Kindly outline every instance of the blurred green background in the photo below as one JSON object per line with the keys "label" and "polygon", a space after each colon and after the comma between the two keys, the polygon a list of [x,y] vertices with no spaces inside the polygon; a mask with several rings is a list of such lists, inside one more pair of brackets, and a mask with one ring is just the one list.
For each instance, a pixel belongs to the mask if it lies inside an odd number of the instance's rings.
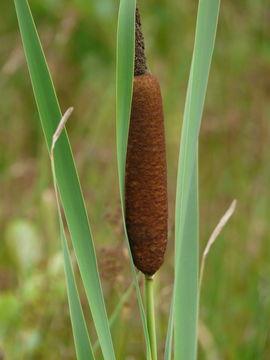
{"label": "blurred green background", "polygon": [[[199,360],[270,359],[270,334],[269,330],[270,302],[270,193],[269,189],[270,177],[270,5],[269,0],[223,0],[221,8],[220,19],[200,140],[200,178],[201,248],[202,250],[216,224],[234,198],[238,201],[236,212],[212,249],[206,264],[200,307]],[[59,234],[50,167],[22,49],[13,2],[1,0],[0,45],[0,172],[0,237],[0,359],[15,360],[28,359],[75,359],[67,302]],[[118,1],[108,0],[90,1],[86,0],[31,0],[30,4],[45,51],[62,109],[74,106],[75,110],[67,126],[91,221],[109,314],[131,281],[127,256],[122,234],[116,163],[115,128],[115,56]],[[149,0],[140,2],[149,68],[159,78],[163,94],[166,126],[170,212],[170,240],[165,263],[158,276],[157,293],[159,353],[163,350],[173,278],[173,213],[179,138],[194,35],[197,0]],[[131,296],[113,332],[118,359],[144,359],[142,333],[135,296]],[[91,317],[83,299],[92,339],[96,338],[91,326]]]}

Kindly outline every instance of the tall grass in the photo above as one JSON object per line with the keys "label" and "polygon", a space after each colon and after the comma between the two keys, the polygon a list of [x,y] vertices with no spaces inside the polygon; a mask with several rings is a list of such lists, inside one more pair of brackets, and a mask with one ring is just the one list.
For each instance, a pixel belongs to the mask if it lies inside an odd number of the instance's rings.
{"label": "tall grass", "polygon": [[[60,204],[62,206],[72,244],[76,257],[91,313],[104,359],[114,359],[115,355],[100,281],[92,235],[82,193],[67,134],[65,129],[61,129],[57,141],[52,150],[52,140],[62,116],[54,88],[27,0],[14,0],[22,39],[33,89],[45,138],[51,157],[56,190],[59,195],[60,230],[63,248],[71,319],[78,360],[95,358],[89,338],[72,268],[65,230],[63,226]],[[172,358],[179,360],[194,360],[197,355],[197,329],[199,289],[198,284],[199,270],[198,247],[199,225],[198,202],[198,139],[216,31],[219,8],[219,0],[200,0],[199,3],[194,48],[186,99],[180,149],[176,197],[175,226],[175,278],[164,358],[168,360]],[[135,0],[121,0],[119,9],[117,43],[117,74],[116,87],[117,149],[119,184],[126,241],[129,252],[134,285],[136,289],[146,346],[146,355],[149,360],[156,360],[151,346],[155,341],[154,331],[147,322],[141,293],[132,259],[125,223],[124,185],[127,144],[131,108],[134,56],[135,10],[136,4]],[[152,291],[146,299],[151,302]],[[175,340],[173,352],[173,336]]]}

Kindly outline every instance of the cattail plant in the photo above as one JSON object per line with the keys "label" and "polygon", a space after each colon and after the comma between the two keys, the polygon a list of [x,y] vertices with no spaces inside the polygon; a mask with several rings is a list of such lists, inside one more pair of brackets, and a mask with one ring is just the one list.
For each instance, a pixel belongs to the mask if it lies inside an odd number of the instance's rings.
{"label": "cattail plant", "polygon": [[166,157],[162,98],[159,83],[155,77],[147,71],[147,66],[144,48],[144,40],[141,28],[141,21],[138,6],[136,10],[134,75],[132,102],[127,151],[125,179],[125,214],[127,231],[133,259],[137,268],[145,274],[145,286],[147,321],[152,356],[153,360],[157,359],[156,350],[155,321],[153,287],[153,276],[163,263],[167,243],[168,211],[167,188]]}
{"label": "cattail plant", "polygon": [[[120,195],[128,250],[137,268],[145,274],[146,294],[146,317],[136,274],[132,260],[130,264],[137,295],[146,346],[147,360],[157,360],[153,292],[153,276],[163,262],[167,239],[167,201],[166,162],[162,103],[159,85],[155,77],[147,71],[139,13],[136,9],[136,0],[120,0],[117,37],[117,74],[116,89],[117,151]],[[71,320],[77,357],[80,360],[96,359],[86,325],[74,274],[60,207],[62,206],[84,287],[101,351],[105,360],[115,360],[115,353],[100,280],[92,235],[81,189],[66,130],[62,127],[52,147],[52,141],[62,115],[46,61],[27,0],[14,0],[21,34],[35,97],[47,145],[50,152],[55,183],[59,193],[59,216]],[[195,360],[197,355],[198,281],[198,209],[197,186],[198,180],[197,165],[198,138],[216,31],[220,0],[200,0],[196,28],[195,42],[185,105],[179,160],[176,200],[175,231],[175,276],[164,356],[164,360],[171,360],[173,353],[175,360]],[[172,350],[174,333],[174,352]]]}

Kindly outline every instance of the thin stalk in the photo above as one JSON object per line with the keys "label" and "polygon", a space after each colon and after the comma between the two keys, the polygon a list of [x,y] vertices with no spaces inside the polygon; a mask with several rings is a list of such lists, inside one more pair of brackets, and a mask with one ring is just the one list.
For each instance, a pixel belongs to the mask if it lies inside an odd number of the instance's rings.
{"label": "thin stalk", "polygon": [[157,347],[156,336],[155,317],[154,296],[154,277],[152,276],[147,276],[146,274],[145,279],[145,295],[146,309],[147,325],[149,336],[151,352],[151,360],[157,360]]}
{"label": "thin stalk", "polygon": [[212,246],[215,242],[217,238],[226,224],[233,214],[235,210],[237,202],[238,201],[234,200],[233,201],[228,209],[219,222],[215,228],[208,241],[202,256],[200,271],[199,286],[199,291],[201,291],[201,288],[204,271],[205,263],[208,254]]}

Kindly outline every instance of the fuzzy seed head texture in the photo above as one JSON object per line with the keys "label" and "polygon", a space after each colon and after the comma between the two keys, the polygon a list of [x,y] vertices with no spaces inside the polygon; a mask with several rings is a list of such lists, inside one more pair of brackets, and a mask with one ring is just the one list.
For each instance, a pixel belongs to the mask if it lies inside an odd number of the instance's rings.
{"label": "fuzzy seed head texture", "polygon": [[152,275],[159,269],[163,262],[167,243],[168,219],[167,182],[166,160],[164,126],[162,102],[160,88],[158,82],[154,76],[148,73],[143,75],[134,77],[131,114],[127,152],[125,186],[126,225],[134,262],[138,269],[147,275]]}

